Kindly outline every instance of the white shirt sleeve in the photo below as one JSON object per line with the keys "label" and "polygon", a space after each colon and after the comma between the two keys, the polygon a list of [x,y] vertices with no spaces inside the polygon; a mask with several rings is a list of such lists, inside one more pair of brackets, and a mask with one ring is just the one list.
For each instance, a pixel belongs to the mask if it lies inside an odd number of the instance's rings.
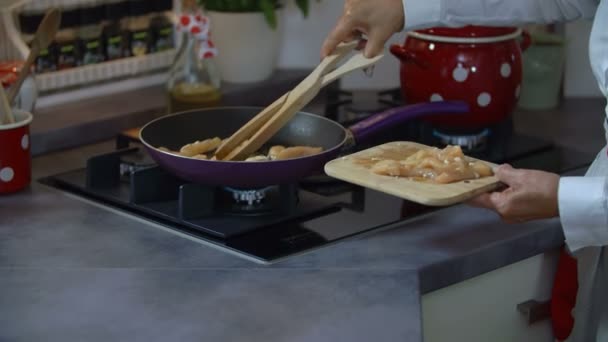
{"label": "white shirt sleeve", "polygon": [[403,0],[403,4],[405,16],[405,31],[421,29],[437,26],[452,26],[475,25],[500,26],[515,26],[529,24],[537,24],[570,21],[582,18],[593,18],[600,0]]}
{"label": "white shirt sleeve", "polygon": [[605,177],[562,177],[560,180],[558,196],[560,218],[568,247],[573,252],[581,248],[591,246],[608,246],[608,179]]}

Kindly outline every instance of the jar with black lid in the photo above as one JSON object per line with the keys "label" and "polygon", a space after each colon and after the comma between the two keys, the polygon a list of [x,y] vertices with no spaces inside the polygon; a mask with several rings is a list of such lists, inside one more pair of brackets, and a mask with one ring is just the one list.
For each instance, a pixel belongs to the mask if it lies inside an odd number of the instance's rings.
{"label": "jar with black lid", "polygon": [[80,24],[80,9],[77,4],[61,7],[62,17],[60,28],[55,37],[57,53],[57,69],[60,70],[76,67],[81,65],[82,60],[82,56],[77,34],[77,29]]}
{"label": "jar with black lid", "polygon": [[135,56],[141,56],[150,52],[151,48],[152,36],[150,28],[150,17],[153,12],[153,7],[150,0],[131,0],[128,2],[129,6],[129,14],[130,16],[128,25],[130,49],[130,55]]}
{"label": "jar with black lid", "polygon": [[154,8],[155,16],[152,18],[150,23],[153,37],[152,50],[155,51],[162,51],[170,49],[174,47],[174,25],[168,17],[167,13],[173,9],[173,0],[154,0]]}
{"label": "jar with black lid", "polygon": [[105,56],[102,41],[102,28],[101,23],[104,13],[100,1],[90,0],[84,3],[81,3],[82,6],[80,10],[80,25],[78,29],[78,38],[81,46],[82,56],[81,64],[86,65],[100,63],[105,60]]}
{"label": "jar with black lid", "polygon": [[127,28],[128,18],[128,9],[129,9],[127,1],[119,0],[111,0],[105,3],[105,12],[106,24],[103,31],[103,35],[105,50],[105,55],[108,60],[114,60],[130,56],[129,49],[129,40]]}

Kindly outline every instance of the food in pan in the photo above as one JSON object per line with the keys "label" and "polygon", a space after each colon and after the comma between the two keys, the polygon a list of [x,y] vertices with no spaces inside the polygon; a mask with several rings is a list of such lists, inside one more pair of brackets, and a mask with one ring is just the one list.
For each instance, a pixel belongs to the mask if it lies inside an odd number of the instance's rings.
{"label": "food in pan", "polygon": [[301,146],[290,147],[286,147],[279,145],[275,145],[277,146],[273,146],[269,149],[267,154],[255,154],[246,159],[245,161],[260,161],[283,160],[292,159],[314,155],[322,152],[323,149],[319,147]]}
{"label": "food in pan", "polygon": [[203,140],[204,141],[197,141],[183,146],[180,150],[180,154],[184,156],[191,157],[199,155],[203,155],[218,148],[222,141],[220,138],[216,137],[215,138]]}
{"label": "food in pan", "polygon": [[491,176],[493,175],[492,169],[486,164],[482,162],[472,160],[464,155],[459,146],[448,146],[444,149],[432,148],[419,150],[404,159],[386,159],[376,160],[371,167],[371,172],[380,175],[399,177],[405,177],[420,181],[424,181],[441,184],[445,184]]}
{"label": "food in pan", "polygon": [[[324,150],[320,147],[302,146],[287,147],[279,145],[275,145],[266,150],[257,152],[248,157],[245,161],[254,162],[291,159],[309,156],[320,153]],[[209,160],[217,160],[210,153],[214,151],[221,145],[222,141],[220,138],[216,137],[215,138],[198,141],[182,146],[179,151],[173,151],[165,147],[159,147],[158,149],[165,152],[196,159]]]}

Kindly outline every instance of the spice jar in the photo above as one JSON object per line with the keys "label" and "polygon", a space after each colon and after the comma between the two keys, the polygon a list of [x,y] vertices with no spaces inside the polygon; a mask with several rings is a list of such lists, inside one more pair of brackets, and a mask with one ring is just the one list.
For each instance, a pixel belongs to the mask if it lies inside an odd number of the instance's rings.
{"label": "spice jar", "polygon": [[105,55],[108,60],[114,60],[129,56],[129,44],[127,27],[128,19],[128,4],[126,1],[118,0],[107,2],[105,7],[106,19],[106,24],[103,30],[103,37],[105,49]]}
{"label": "spice jar", "polygon": [[141,0],[131,0],[129,3],[129,12],[130,16],[128,24],[130,47],[130,55],[135,56],[141,56],[150,52],[151,45],[150,16],[151,11],[149,7],[149,1]]}
{"label": "spice jar", "polygon": [[60,28],[55,37],[57,58],[57,69],[60,70],[76,67],[81,65],[82,59],[80,44],[78,40],[77,29],[80,23],[80,10],[77,4],[62,7],[62,18]]}
{"label": "spice jar", "polygon": [[104,61],[105,59],[102,42],[102,30],[101,21],[103,13],[97,5],[97,1],[88,1],[80,10],[80,26],[77,31],[78,35],[78,39],[81,46],[82,56],[82,65],[96,64]]}
{"label": "spice jar", "polygon": [[184,12],[179,17],[177,28],[182,35],[181,45],[171,68],[167,87],[169,96],[169,113],[201,108],[217,106],[221,102],[220,84],[220,75],[215,60],[218,52],[209,36],[210,22],[195,5],[195,1],[184,1]]}
{"label": "spice jar", "polygon": [[172,10],[173,4],[172,0],[155,0],[154,9],[156,12],[150,23],[153,37],[152,50],[155,51],[164,51],[173,48],[174,44],[174,39],[173,24],[168,17],[167,12]]}

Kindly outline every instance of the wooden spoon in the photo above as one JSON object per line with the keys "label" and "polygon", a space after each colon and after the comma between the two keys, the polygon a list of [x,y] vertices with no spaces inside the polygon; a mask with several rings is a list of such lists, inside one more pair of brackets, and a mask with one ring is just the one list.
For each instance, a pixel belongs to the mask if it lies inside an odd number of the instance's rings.
{"label": "wooden spoon", "polygon": [[287,99],[298,89],[304,89],[323,76],[327,71],[335,66],[339,61],[343,57],[350,52],[357,46],[357,42],[341,43],[336,49],[333,54],[323,59],[310,75],[306,78],[291,91],[285,94],[253,118],[227,139],[222,144],[216,151],[214,156],[219,160],[233,160],[244,153],[236,152],[249,150],[252,147],[247,147],[249,138],[255,135],[264,125],[268,123],[277,112],[282,108],[287,105]]}
{"label": "wooden spoon", "polygon": [[18,78],[9,91],[8,97],[9,103],[13,103],[20,90],[23,83],[29,74],[32,66],[40,52],[48,47],[54,39],[57,32],[60,26],[61,20],[61,12],[56,8],[50,8],[47,12],[39,25],[31,44],[30,52],[22,68]]}
{"label": "wooden spoon", "polygon": [[[228,155],[247,139],[265,125],[285,103],[289,94],[289,91],[274,102],[257,115],[228,139],[225,140],[215,153],[216,159],[224,159]],[[323,77],[322,82],[322,87],[324,87],[346,74],[356,70],[364,68],[374,64],[384,56],[380,55],[370,59],[364,57],[362,53],[358,53],[341,66]]]}
{"label": "wooden spoon", "polygon": [[382,54],[369,60],[360,53],[354,56],[341,66],[329,74],[325,73],[332,68],[357,45],[356,42],[341,45],[335,54],[325,58],[314,71],[292,91],[284,95],[251,120],[228,139],[224,143],[216,153],[216,158],[223,160],[238,160],[243,159],[260,148],[302,108],[317,95],[320,89],[347,73],[372,65],[382,58]]}
{"label": "wooden spoon", "polygon": [[[2,110],[5,114],[6,115],[0,117],[0,124],[4,124],[6,123],[11,124],[15,123],[15,119],[13,115],[10,103],[8,101],[4,88],[0,83],[0,105]],[[7,116],[6,117],[6,121],[5,121],[4,116]]]}

